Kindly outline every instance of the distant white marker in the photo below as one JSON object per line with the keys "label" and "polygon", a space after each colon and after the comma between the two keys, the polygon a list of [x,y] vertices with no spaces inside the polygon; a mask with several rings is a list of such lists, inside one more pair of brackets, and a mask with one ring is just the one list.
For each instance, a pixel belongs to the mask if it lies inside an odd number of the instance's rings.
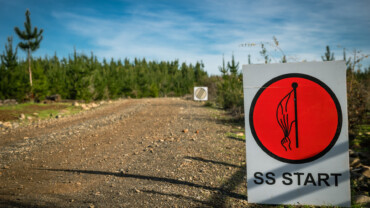
{"label": "distant white marker", "polygon": [[208,88],[206,87],[194,87],[194,100],[197,101],[207,101],[208,99]]}

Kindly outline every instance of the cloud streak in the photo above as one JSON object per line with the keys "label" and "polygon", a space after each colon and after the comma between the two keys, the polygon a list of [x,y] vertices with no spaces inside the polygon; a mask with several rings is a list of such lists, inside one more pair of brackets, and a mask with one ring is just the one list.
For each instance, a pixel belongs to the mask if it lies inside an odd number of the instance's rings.
{"label": "cloud streak", "polygon": [[[362,49],[364,53],[369,53],[370,16],[366,9],[370,7],[368,1],[349,2],[345,1],[307,1],[303,2],[291,1],[265,1],[193,1],[189,5],[183,4],[174,6],[163,4],[131,4],[113,16],[82,14],[60,11],[53,11],[53,15],[65,28],[85,42],[78,48],[87,51],[92,50],[98,57],[115,58],[124,58],[145,57],[152,60],[166,60],[177,59],[181,61],[192,62],[203,60],[207,71],[211,74],[218,74],[218,67],[222,62],[222,53],[228,61],[233,52],[242,65],[247,63],[248,54],[252,54],[252,61],[257,64],[263,61],[259,54],[259,47],[240,47],[240,43],[248,43],[271,42],[273,35],[277,37],[282,48],[292,61],[313,60],[320,61],[326,45],[332,46],[333,51],[338,55],[342,53],[340,48],[335,47],[340,44],[345,47]],[[279,56],[277,52],[271,51],[272,56]],[[276,62],[280,59],[275,57]]]}

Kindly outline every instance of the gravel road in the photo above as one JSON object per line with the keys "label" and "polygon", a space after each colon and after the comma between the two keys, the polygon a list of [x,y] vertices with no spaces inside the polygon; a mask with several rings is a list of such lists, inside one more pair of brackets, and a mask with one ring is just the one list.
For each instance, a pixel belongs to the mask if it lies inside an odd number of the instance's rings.
{"label": "gravel road", "polygon": [[203,107],[201,103],[177,98],[160,98],[156,99],[130,99],[117,101],[71,116],[37,122],[9,130],[1,129],[0,140],[0,207],[243,207],[247,206],[245,170],[245,144],[243,140],[230,136],[230,132],[243,131],[231,123],[226,113],[219,110]]}

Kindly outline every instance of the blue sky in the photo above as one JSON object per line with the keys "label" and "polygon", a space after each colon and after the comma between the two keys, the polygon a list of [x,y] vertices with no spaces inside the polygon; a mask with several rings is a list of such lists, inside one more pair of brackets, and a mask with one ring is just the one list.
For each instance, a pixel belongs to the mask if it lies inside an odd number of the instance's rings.
{"label": "blue sky", "polygon": [[[22,28],[25,20],[24,13],[28,7],[31,12],[32,25],[44,29],[44,39],[39,50],[33,56],[52,56],[56,52],[59,57],[65,57],[73,53],[73,49],[89,55],[92,50],[99,59],[105,58],[145,58],[149,60],[173,60],[177,59],[181,62],[194,63],[198,61],[203,61],[209,74],[219,74],[218,68],[222,63],[223,53],[227,62],[233,53],[241,65],[248,63],[248,54],[252,55],[252,63],[262,63],[264,59],[259,55],[260,46],[240,46],[245,43],[273,42],[272,37],[275,36],[279,41],[279,45],[287,56],[289,62],[305,61],[321,61],[321,57],[324,53],[326,45],[330,45],[337,59],[342,59],[343,48],[347,49],[349,53],[354,49],[361,50],[363,54],[370,54],[370,1],[366,0],[349,1],[345,0],[308,0],[304,1],[286,0],[265,0],[255,1],[239,0],[217,1],[213,0],[179,1],[174,0],[148,1],[138,1],[113,0],[105,1],[83,0],[11,0],[0,0],[0,52],[3,52],[7,36],[13,36],[15,44],[20,42],[13,30],[15,26]],[[273,62],[278,62],[281,53],[266,44]],[[368,68],[370,61],[366,60],[362,64]],[[25,57],[25,52],[19,51],[19,57]]]}

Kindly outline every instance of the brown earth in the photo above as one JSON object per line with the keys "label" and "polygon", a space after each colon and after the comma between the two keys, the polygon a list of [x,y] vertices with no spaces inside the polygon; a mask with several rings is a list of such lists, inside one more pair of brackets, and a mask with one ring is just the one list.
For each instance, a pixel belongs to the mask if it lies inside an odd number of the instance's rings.
{"label": "brown earth", "polygon": [[1,129],[0,140],[0,207],[243,207],[247,206],[245,168],[245,144],[243,140],[229,136],[228,132],[242,132],[243,130],[231,124],[225,112],[203,107],[201,103],[175,98],[121,100],[73,116],[36,122],[11,129]]}

